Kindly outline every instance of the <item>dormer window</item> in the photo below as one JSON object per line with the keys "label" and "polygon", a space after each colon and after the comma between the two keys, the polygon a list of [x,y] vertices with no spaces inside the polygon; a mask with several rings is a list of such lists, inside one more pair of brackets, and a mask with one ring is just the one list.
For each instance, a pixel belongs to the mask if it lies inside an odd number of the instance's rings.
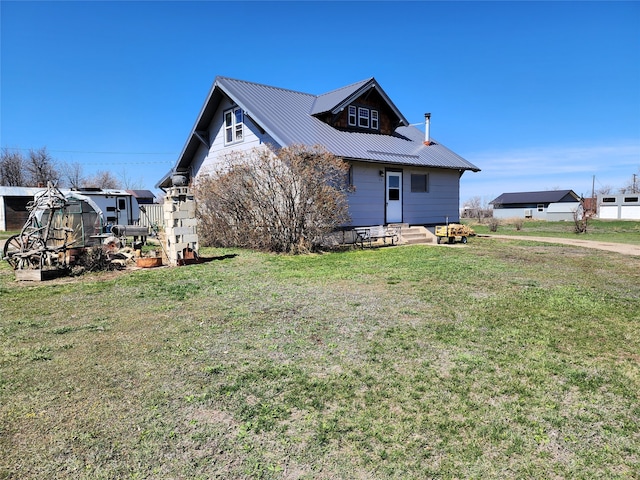
{"label": "dormer window", "polygon": [[379,124],[378,111],[375,110],[371,110],[371,128],[377,130],[379,129]]}
{"label": "dormer window", "polygon": [[369,109],[368,109],[360,107],[358,109],[358,126],[364,128],[369,128]]}
{"label": "dormer window", "polygon": [[348,109],[348,124],[351,126],[356,126],[357,124],[357,110],[355,106],[349,106]]}
{"label": "dormer window", "polygon": [[225,127],[225,144],[230,144],[240,142],[243,140],[243,113],[241,108],[238,107],[225,111],[224,115]]}
{"label": "dormer window", "polygon": [[348,108],[348,126],[357,127],[364,129],[368,129],[379,130],[379,112],[368,108],[350,105]]}

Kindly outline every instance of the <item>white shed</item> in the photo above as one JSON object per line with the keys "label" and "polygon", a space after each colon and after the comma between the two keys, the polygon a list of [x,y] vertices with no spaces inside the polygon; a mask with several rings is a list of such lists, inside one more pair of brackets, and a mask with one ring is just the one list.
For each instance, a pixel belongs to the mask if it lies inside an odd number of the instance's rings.
{"label": "white shed", "polygon": [[640,220],[640,194],[636,193],[632,194],[604,195],[598,195],[598,217],[601,219],[613,219]]}

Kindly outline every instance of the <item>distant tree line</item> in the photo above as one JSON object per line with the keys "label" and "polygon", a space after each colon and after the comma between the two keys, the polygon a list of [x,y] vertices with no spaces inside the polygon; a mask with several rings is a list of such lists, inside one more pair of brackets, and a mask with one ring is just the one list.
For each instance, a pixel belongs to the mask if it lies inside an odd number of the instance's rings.
{"label": "distant tree line", "polygon": [[119,177],[109,171],[101,170],[92,175],[85,175],[82,164],[78,162],[59,162],[51,156],[45,147],[38,149],[30,149],[27,154],[23,154],[21,150],[15,149],[3,148],[0,153],[0,186],[12,186],[31,187],[46,186],[49,181],[60,187],[75,189],[90,188],[115,189],[126,188],[128,189],[139,188],[141,182],[135,183],[124,173]]}

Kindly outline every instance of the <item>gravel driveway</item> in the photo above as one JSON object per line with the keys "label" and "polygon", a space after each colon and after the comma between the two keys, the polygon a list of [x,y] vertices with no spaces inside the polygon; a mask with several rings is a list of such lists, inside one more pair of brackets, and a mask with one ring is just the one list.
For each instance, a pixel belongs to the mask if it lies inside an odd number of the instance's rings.
{"label": "gravel driveway", "polygon": [[597,241],[576,239],[548,237],[524,236],[498,235],[480,235],[478,236],[492,238],[516,240],[525,240],[561,244],[610,251],[626,255],[635,256],[640,257],[640,246],[638,245]]}

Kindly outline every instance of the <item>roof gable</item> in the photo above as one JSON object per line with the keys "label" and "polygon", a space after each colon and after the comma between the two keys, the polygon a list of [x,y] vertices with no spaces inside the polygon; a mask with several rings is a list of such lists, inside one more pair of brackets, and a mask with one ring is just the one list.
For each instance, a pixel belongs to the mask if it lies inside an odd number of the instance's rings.
{"label": "roof gable", "polygon": [[372,91],[376,92],[396,118],[396,126],[407,126],[410,124],[373,77],[372,78],[323,94],[317,97],[311,110],[310,114],[316,116],[323,113],[337,114],[343,110],[350,104]]}
{"label": "roof gable", "polygon": [[[282,147],[294,144],[309,145],[321,145],[336,156],[351,160],[465,170],[480,171],[477,167],[445,147],[434,141],[428,146],[424,144],[424,133],[409,124],[373,77],[318,96],[311,94],[218,76],[215,80],[175,166],[156,186],[165,186],[174,172],[187,171],[200,145],[209,142],[207,132],[221,103],[226,97],[241,108],[247,117]],[[336,128],[318,117],[329,112],[337,112],[354,101],[363,98],[369,92],[375,92],[376,101],[380,101],[396,122],[386,134],[374,131],[356,131]]]}
{"label": "roof gable", "polygon": [[332,91],[321,95],[317,96],[311,111],[312,115],[339,110],[340,106],[349,103],[349,99],[359,96],[359,92],[374,79],[370,78]]}

